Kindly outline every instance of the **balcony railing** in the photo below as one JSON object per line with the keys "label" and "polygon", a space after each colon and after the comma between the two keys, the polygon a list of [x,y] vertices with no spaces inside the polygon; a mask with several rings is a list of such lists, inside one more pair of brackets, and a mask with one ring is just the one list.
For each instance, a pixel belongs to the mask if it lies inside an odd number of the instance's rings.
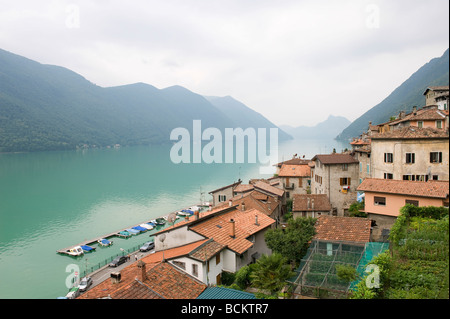
{"label": "balcony railing", "polygon": [[295,187],[294,183],[288,183],[290,184],[283,183],[283,187],[286,189],[294,189]]}

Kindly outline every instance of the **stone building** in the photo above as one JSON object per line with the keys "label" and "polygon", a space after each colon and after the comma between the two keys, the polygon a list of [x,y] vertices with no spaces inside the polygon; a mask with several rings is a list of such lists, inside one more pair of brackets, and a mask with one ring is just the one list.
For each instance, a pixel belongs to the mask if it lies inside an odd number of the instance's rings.
{"label": "stone building", "polygon": [[357,196],[356,187],[358,186],[359,174],[359,162],[349,154],[335,154],[319,155],[314,156],[312,160],[313,162],[311,170],[311,189],[313,194],[326,194],[332,206],[332,214],[339,216],[347,216],[350,205],[357,200]]}

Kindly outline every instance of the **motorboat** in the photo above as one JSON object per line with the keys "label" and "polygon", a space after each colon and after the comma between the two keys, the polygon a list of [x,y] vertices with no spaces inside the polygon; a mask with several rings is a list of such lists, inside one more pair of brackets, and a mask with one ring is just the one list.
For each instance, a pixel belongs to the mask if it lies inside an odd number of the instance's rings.
{"label": "motorboat", "polygon": [[82,248],[80,247],[82,246],[76,246],[72,248],[67,251],[67,255],[68,254],[71,256],[79,256],[84,254],[84,252]]}
{"label": "motorboat", "polygon": [[106,247],[112,245],[112,241],[110,241],[106,239],[102,238],[103,239],[100,239],[97,241],[101,246]]}

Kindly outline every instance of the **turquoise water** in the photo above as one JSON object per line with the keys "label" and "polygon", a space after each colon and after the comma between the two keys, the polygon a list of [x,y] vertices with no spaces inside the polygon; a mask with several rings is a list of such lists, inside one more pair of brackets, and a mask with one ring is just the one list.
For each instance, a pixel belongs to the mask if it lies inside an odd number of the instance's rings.
{"label": "turquoise water", "polygon": [[[0,154],[0,298],[50,299],[67,294],[66,280],[70,274],[65,268],[73,264],[78,265],[81,270],[88,269],[120,253],[120,248],[128,250],[149,240],[149,232],[127,239],[113,238],[114,244],[106,248],[99,247],[95,252],[76,258],[56,254],[57,250],[141,223],[200,202],[202,192],[204,200],[210,200],[209,191],[241,179],[247,183],[249,178],[268,177],[259,175],[259,164],[173,164],[169,159],[170,148],[166,146],[136,146],[117,149],[7,154]],[[318,153],[327,153],[335,147],[339,151],[342,145],[334,141],[291,141],[280,146],[278,158],[286,160],[294,153],[305,154],[308,159]]]}

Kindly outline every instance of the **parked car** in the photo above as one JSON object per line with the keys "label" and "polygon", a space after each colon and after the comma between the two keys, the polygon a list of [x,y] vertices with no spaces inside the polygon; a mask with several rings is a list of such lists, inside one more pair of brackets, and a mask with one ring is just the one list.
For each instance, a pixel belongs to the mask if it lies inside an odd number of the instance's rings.
{"label": "parked car", "polygon": [[144,245],[140,247],[140,251],[143,252],[149,251],[150,250],[154,248],[155,246],[154,242],[150,241],[152,242],[146,242]]}
{"label": "parked car", "polygon": [[126,256],[118,256],[120,257],[116,257],[109,265],[111,267],[116,267],[124,263],[128,260],[128,257]]}
{"label": "parked car", "polygon": [[78,287],[81,292],[83,292],[87,290],[93,283],[93,281],[91,277],[84,277],[81,281]]}

